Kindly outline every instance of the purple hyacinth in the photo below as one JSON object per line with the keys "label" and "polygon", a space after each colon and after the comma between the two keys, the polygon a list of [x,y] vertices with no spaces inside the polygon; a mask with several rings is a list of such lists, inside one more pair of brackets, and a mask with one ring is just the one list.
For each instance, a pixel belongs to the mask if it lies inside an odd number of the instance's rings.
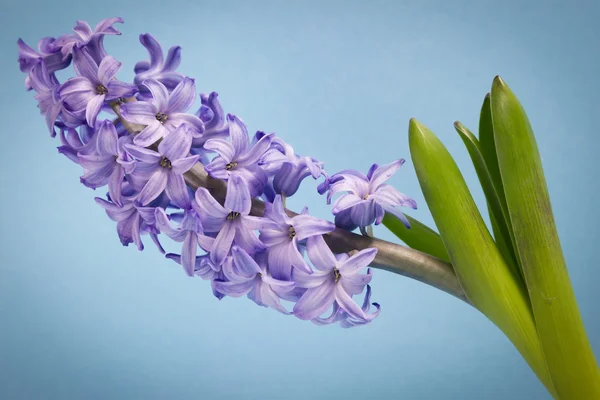
{"label": "purple hyacinth", "polygon": [[148,33],[139,36],[140,43],[147,49],[150,57],[150,61],[141,61],[137,63],[134,68],[135,75],[134,82],[140,89],[140,95],[145,99],[151,98],[151,94],[142,83],[149,78],[161,82],[170,92],[185,78],[182,74],[175,71],[179,65],[181,60],[181,46],[172,46],[168,51],[166,59],[164,57],[163,51],[157,40]]}
{"label": "purple hyacinth", "polygon": [[117,222],[117,232],[121,242],[125,246],[133,242],[141,252],[144,248],[141,238],[141,234],[148,233],[161,253],[165,253],[158,239],[158,230],[155,225],[155,207],[141,207],[134,202],[134,197],[129,196],[124,197],[124,206],[119,206],[112,202],[99,198],[95,198],[96,203],[104,208],[110,219]]}
{"label": "purple hyacinth", "polygon": [[158,145],[158,152],[134,145],[125,145],[126,150],[139,161],[136,165],[136,171],[139,170],[138,176],[146,181],[137,198],[139,203],[146,205],[155,199],[164,191],[174,204],[181,208],[188,208],[190,203],[187,186],[182,175],[190,169],[198,160],[198,156],[190,156],[191,138],[187,125],[181,125]]}
{"label": "purple hyacinth", "polygon": [[79,180],[86,186],[94,189],[108,184],[109,193],[112,201],[121,207],[121,190],[125,174],[131,174],[135,167],[135,161],[124,149],[125,144],[131,143],[131,136],[118,137],[116,129],[111,121],[105,120],[101,124],[96,134],[96,154],[78,154],[79,164],[85,169],[85,173]]}
{"label": "purple hyacinth", "polygon": [[185,77],[170,94],[164,84],[156,80],[151,79],[144,81],[143,85],[151,92],[153,98],[149,101],[140,101],[127,103],[121,106],[121,115],[129,122],[146,126],[134,139],[135,144],[142,147],[148,147],[160,139],[166,137],[178,127],[184,123],[188,125],[191,133],[195,136],[199,136],[203,131],[203,123],[197,116],[185,113],[194,103],[196,92],[194,79]]}
{"label": "purple hyacinth", "polygon": [[[370,303],[371,293],[371,286],[367,284],[365,297],[361,308],[365,315],[365,319],[358,319],[351,316],[341,308],[337,302],[334,302],[333,309],[330,316],[325,318],[319,317],[312,320],[312,322],[318,325],[325,325],[340,322],[340,326],[343,328],[349,328],[364,325],[369,323],[379,315],[381,309],[379,303]],[[375,308],[374,313],[369,313],[372,304]]]}
{"label": "purple hyacinth", "polygon": [[86,123],[90,126],[94,126],[97,117],[105,101],[110,101],[125,97],[130,97],[138,91],[136,86],[113,79],[120,68],[122,64],[110,56],[105,57],[98,66],[88,52],[84,50],[80,50],[76,48],[74,51],[74,66],[79,76],[68,80],[63,84],[59,92],[61,97],[63,97],[70,111],[77,112],[85,112]]}
{"label": "purple hyacinth", "polygon": [[[71,61],[71,56],[64,58],[61,52],[61,47],[56,43],[56,39],[51,37],[42,38],[38,43],[38,47],[39,51],[36,51],[19,38],[17,44],[19,49],[18,60],[21,72],[28,73],[42,64],[44,64],[49,79],[57,83],[54,72],[68,67]],[[26,90],[30,90],[33,88],[32,81],[32,77],[28,75],[25,81]]]}
{"label": "purple hyacinth", "polygon": [[223,267],[224,274],[229,281],[215,281],[215,289],[223,294],[233,297],[240,297],[247,294],[250,299],[259,305],[272,308],[284,314],[290,314],[280,303],[280,294],[288,292],[294,289],[296,283],[288,281],[282,281],[270,276],[266,266],[265,258],[258,254],[259,259],[259,263],[255,260],[244,250],[237,246],[233,246],[231,251],[234,262]]}
{"label": "purple hyacinth", "polygon": [[157,207],[155,212],[156,224],[160,231],[168,236],[173,240],[177,242],[183,242],[180,262],[188,276],[194,276],[196,262],[197,246],[199,245],[205,251],[211,248],[214,241],[211,237],[204,236],[204,231],[199,217],[195,211],[191,207],[185,210],[179,227],[175,228],[172,227],[168,217],[163,208]]}
{"label": "purple hyacinth", "polygon": [[233,176],[238,176],[244,179],[248,186],[252,197],[255,197],[261,194],[268,179],[267,175],[258,164],[258,162],[270,146],[273,135],[266,135],[260,139],[257,143],[250,147],[248,133],[245,125],[238,117],[228,113],[227,118],[229,129],[230,142],[224,139],[209,139],[204,145],[204,149],[217,152],[219,155],[212,160],[212,162],[204,167],[210,176],[216,179],[228,180]]}
{"label": "purple hyacinth", "polygon": [[84,154],[84,155],[93,154],[96,150],[95,129],[86,125],[81,127],[79,133],[76,129],[64,126],[60,128],[60,132],[59,137],[62,145],[57,148],[59,153],[64,155],[76,164],[80,164],[79,155]]}
{"label": "purple hyacinth", "polygon": [[334,202],[332,212],[336,217],[336,225],[344,227],[354,225],[363,228],[374,223],[379,225],[387,211],[398,218],[409,228],[410,224],[402,212],[395,207],[406,206],[417,209],[416,202],[390,185],[384,183],[402,166],[405,160],[401,159],[380,167],[376,164],[372,165],[366,176],[358,171],[350,170],[342,171],[330,177],[327,199],[328,205],[333,195],[339,192],[347,192]]}
{"label": "purple hyacinth", "polygon": [[33,67],[28,75],[31,88],[36,92],[35,98],[38,102],[40,113],[45,116],[46,124],[52,137],[56,136],[55,127],[55,123],[63,110],[63,102],[58,93],[60,85],[54,76],[49,74],[45,63],[41,62]]}
{"label": "purple hyacinth", "polygon": [[103,46],[103,40],[105,35],[118,35],[122,34],[113,25],[116,23],[123,23],[123,19],[119,17],[115,17],[102,20],[97,24],[93,30],[87,22],[78,20],[75,27],[73,29],[74,33],[69,34],[59,37],[56,41],[56,45],[60,46],[63,57],[67,58],[72,51],[85,47],[94,61],[98,64],[107,56]]}
{"label": "purple hyacinth", "polygon": [[292,275],[292,268],[302,269],[308,273],[312,272],[298,248],[298,242],[316,235],[322,235],[332,231],[336,228],[333,223],[308,215],[304,213],[291,218],[286,214],[281,197],[278,194],[272,204],[267,203],[266,206],[265,216],[276,223],[276,229],[266,229],[261,231],[259,237],[268,249],[268,263],[270,271],[274,278],[282,280],[290,280]]}
{"label": "purple hyacinth", "polygon": [[291,146],[279,138],[274,138],[270,148],[261,159],[260,164],[268,174],[273,175],[273,188],[275,193],[285,196],[291,196],[296,193],[301,183],[306,177],[311,176],[316,179],[325,174],[323,168],[323,163],[311,157],[303,157],[296,154]]}
{"label": "purple hyacinth", "polygon": [[326,244],[322,236],[313,236],[307,239],[307,250],[309,258],[317,270],[310,275],[300,270],[295,270],[293,276],[295,282],[298,287],[306,288],[307,290],[294,306],[294,315],[301,319],[311,320],[317,318],[336,302],[350,317],[360,320],[367,319],[364,311],[353,301],[351,296],[362,293],[366,285],[370,282],[372,275],[369,269],[367,274],[360,274],[361,270],[369,265],[376,256],[377,249],[373,248],[362,250],[350,257],[341,257],[341,261],[337,259]]}
{"label": "purple hyacinth", "polygon": [[228,254],[234,242],[240,247],[250,254],[265,250],[265,245],[259,240],[254,231],[275,228],[275,223],[268,219],[249,215],[251,208],[251,197],[246,183],[240,176],[233,176],[230,180],[226,197],[223,207],[218,203],[206,188],[198,188],[195,195],[196,202],[194,206],[201,217],[206,232],[217,233],[216,239],[210,251],[211,259],[216,265],[220,265]]}

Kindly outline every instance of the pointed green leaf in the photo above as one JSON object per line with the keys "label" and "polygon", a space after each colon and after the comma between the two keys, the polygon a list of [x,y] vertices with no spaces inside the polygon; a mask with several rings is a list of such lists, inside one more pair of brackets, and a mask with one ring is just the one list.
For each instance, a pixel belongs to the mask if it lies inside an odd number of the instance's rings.
{"label": "pointed green leaf", "polygon": [[412,248],[441,259],[450,263],[450,259],[438,233],[419,221],[407,215],[406,216],[410,224],[410,228],[407,228],[398,218],[391,214],[386,213],[383,222],[386,227],[408,246]]}
{"label": "pointed green leaf", "polygon": [[492,238],[474,202],[467,186],[457,166],[448,151],[434,134],[416,120],[412,119],[409,126],[409,140],[411,155],[423,193],[451,260],[460,283],[470,301],[506,334],[550,392],[554,392],[546,367],[525,288],[507,265]]}
{"label": "pointed green leaf", "polygon": [[464,125],[457,121],[454,125],[456,130],[461,137],[467,149],[473,163],[488,204],[490,215],[490,219],[494,221],[494,233],[497,242],[502,244],[498,246],[508,264],[517,276],[521,279],[523,278],[514,253],[512,247],[507,245],[511,242],[508,226],[505,222],[508,218],[504,213],[500,201],[500,197],[492,180],[490,172],[483,156],[479,141]]}
{"label": "pointed green leaf", "polygon": [[539,335],[552,379],[560,397],[566,399],[600,399],[600,373],[585,331],[570,282],[553,215],[538,148],[528,118],[516,97],[500,77],[496,77],[493,83],[491,95],[491,106],[495,146],[516,247],[528,288]]}

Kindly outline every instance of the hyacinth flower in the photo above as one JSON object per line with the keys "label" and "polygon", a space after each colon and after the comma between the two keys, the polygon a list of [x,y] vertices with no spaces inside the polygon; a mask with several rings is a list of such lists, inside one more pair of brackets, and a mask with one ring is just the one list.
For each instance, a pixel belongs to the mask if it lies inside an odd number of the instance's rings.
{"label": "hyacinth flower", "polygon": [[150,57],[150,61],[141,61],[137,63],[134,68],[135,75],[134,82],[140,90],[140,95],[144,98],[151,98],[152,96],[148,89],[143,84],[144,80],[151,79],[161,82],[171,92],[185,78],[182,74],[175,71],[178,67],[181,61],[181,46],[173,46],[169,49],[165,60],[162,48],[156,39],[148,33],[139,35],[140,42],[147,50]]}
{"label": "hyacinth flower", "polygon": [[292,268],[301,269],[309,273],[313,272],[298,249],[298,242],[313,236],[322,235],[331,232],[335,229],[335,225],[328,221],[322,220],[304,213],[290,218],[285,212],[281,196],[277,195],[273,203],[266,206],[265,217],[270,219],[276,223],[276,229],[265,229],[261,230],[259,238],[268,247],[268,263],[272,276],[281,280],[290,280],[292,275]]}
{"label": "hyacinth flower", "polygon": [[137,86],[119,81],[114,78],[122,64],[110,56],[104,57],[98,66],[87,51],[76,48],[74,52],[74,66],[79,76],[70,79],[61,86],[59,93],[72,112],[84,112],[88,126],[94,126],[97,117],[105,101],[112,101],[120,98],[129,97],[137,92]]}
{"label": "hyacinth flower", "polygon": [[167,136],[182,124],[187,124],[189,129],[194,136],[201,134],[204,128],[201,120],[197,116],[184,113],[192,106],[196,95],[194,80],[186,77],[169,93],[168,89],[161,82],[151,79],[142,82],[152,95],[152,99],[148,101],[141,101],[124,104],[121,108],[121,116],[130,123],[145,125],[144,129],[134,137],[134,143],[139,146],[146,147]]}
{"label": "hyacinth flower", "polygon": [[[281,305],[280,294],[293,290],[295,286],[294,282],[278,280],[270,276],[263,258],[263,262],[258,262],[251,257],[246,251],[236,246],[231,249],[233,263],[229,264],[232,271],[235,267],[235,272],[226,273],[228,281],[217,280],[215,283],[215,289],[222,294],[233,297],[240,297],[246,295],[253,301],[259,305],[272,308],[284,314],[291,314]],[[260,253],[258,256],[260,261]]]}
{"label": "hyacinth flower", "polygon": [[121,35],[120,31],[113,26],[116,23],[123,23],[123,19],[119,17],[115,17],[101,20],[93,30],[89,24],[85,21],[77,21],[76,25],[73,29],[74,33],[63,35],[56,40],[56,45],[60,47],[63,58],[67,58],[70,53],[80,48],[85,48],[91,56],[94,61],[98,64],[105,58],[107,54],[103,46],[103,40],[105,35]]}
{"label": "hyacinth flower", "polygon": [[403,222],[408,228],[411,224],[397,207],[406,206],[417,209],[416,202],[390,185],[384,183],[402,166],[405,160],[401,159],[391,163],[381,166],[373,164],[366,175],[354,170],[345,170],[333,175],[329,179],[329,185],[327,199],[329,204],[333,195],[340,192],[346,192],[333,203],[332,212],[335,216],[342,214],[335,222],[341,226],[351,225],[344,221],[351,221],[352,225],[364,228],[372,224],[379,225],[382,221],[386,212],[395,216]]}
{"label": "hyacinth flower", "polygon": [[[339,322],[342,328],[349,328],[357,326],[366,325],[379,315],[381,308],[378,303],[371,303],[371,295],[372,291],[370,285],[366,285],[366,292],[361,309],[366,317],[362,318],[354,318],[341,308],[337,302],[334,301],[332,313],[327,317],[317,317],[311,321],[317,325],[326,325]],[[375,310],[373,313],[369,313],[371,306],[375,306]]]}
{"label": "hyacinth flower", "polygon": [[115,128],[111,121],[105,120],[101,125],[96,135],[96,154],[87,154],[77,153],[78,163],[85,169],[85,173],[80,179],[81,183],[88,187],[95,189],[107,185],[111,199],[116,205],[121,205],[121,191],[125,174],[131,174],[135,168],[135,164],[134,160],[124,149],[124,145],[130,143],[130,138],[126,136],[119,138]]}
{"label": "hyacinth flower", "polygon": [[301,270],[294,270],[294,280],[297,286],[308,289],[295,305],[293,312],[297,318],[311,320],[317,318],[335,303],[351,317],[356,319],[363,320],[367,318],[363,310],[352,300],[351,296],[362,293],[366,285],[371,281],[372,275],[370,269],[365,275],[359,272],[373,262],[377,252],[374,248],[362,250],[348,258],[338,260],[326,244],[322,236],[312,236],[307,239],[307,250],[309,258],[317,270],[311,274],[307,274]]}
{"label": "hyacinth flower", "polygon": [[174,204],[184,209],[189,203],[188,190],[182,175],[191,168],[198,160],[199,156],[189,156],[192,138],[186,125],[182,125],[158,145],[158,152],[131,144],[125,145],[125,149],[137,160],[136,166],[140,171],[140,176],[146,176],[146,183],[138,194],[137,201],[145,206],[158,197],[164,191]]}
{"label": "hyacinth flower", "polygon": [[[71,62],[71,56],[63,57],[61,50],[61,46],[56,44],[56,39],[51,37],[41,38],[38,44],[38,52],[26,44],[22,39],[18,39],[17,43],[19,50],[18,60],[21,72],[30,73],[35,67],[39,68],[43,65],[46,70],[47,75],[42,78],[37,78],[46,81],[51,81],[57,84],[58,82],[53,72],[67,68]],[[34,89],[32,80],[33,76],[28,74],[25,81],[26,90]]]}
{"label": "hyacinth flower", "polygon": [[157,207],[155,213],[156,224],[160,231],[168,236],[176,242],[183,242],[180,261],[181,264],[188,276],[194,276],[196,265],[196,257],[198,245],[206,251],[212,247],[214,239],[204,235],[202,224],[199,217],[190,204],[184,213],[180,226],[173,229],[168,217],[163,208]]}
{"label": "hyacinth flower", "polygon": [[60,86],[58,82],[49,72],[45,63],[41,62],[33,67],[30,72],[29,77],[30,86],[36,93],[35,98],[38,102],[38,106],[42,115],[44,115],[46,123],[52,137],[56,136],[55,124],[63,108],[63,102],[58,93]]}
{"label": "hyacinth flower", "polygon": [[[371,300],[372,267],[414,278],[439,289],[478,309],[504,332],[554,398],[567,399],[600,399],[600,374],[581,319],[562,254],[537,146],[530,124],[519,101],[501,78],[496,77],[482,105],[479,139],[460,123],[454,124],[471,157],[485,195],[491,222],[491,231],[485,223],[452,156],[434,134],[413,118],[409,124],[410,153],[417,177],[439,233],[400,211],[399,207],[416,208],[416,202],[385,182],[402,166],[403,159],[381,166],[374,164],[366,175],[350,168],[328,177],[321,162],[309,157],[299,157],[282,137],[258,131],[251,143],[242,119],[224,113],[215,93],[200,96],[202,105],[195,114],[187,114],[196,96],[195,82],[185,77],[172,88],[179,75],[173,71],[181,59],[177,46],[162,62],[162,49],[150,35],[140,37],[151,58],[136,65],[136,83],[145,85],[140,94],[134,84],[119,83],[112,78],[120,65],[103,50],[104,35],[119,33],[112,25],[121,19],[103,20],[93,31],[87,23],[78,21],[74,34],[40,40],[38,53],[19,40],[19,67],[26,75],[26,87],[35,89],[37,100],[51,130],[60,129],[60,152],[85,168],[84,183],[94,187],[108,183],[108,199],[95,199],[117,223],[117,234],[123,246],[133,242],[142,251],[141,235],[148,234],[164,254],[158,235],[183,243],[181,254],[167,254],[168,258],[183,265],[186,275],[208,279],[216,298],[248,296],[253,302],[319,325],[336,323],[345,328],[373,324],[382,308]],[[285,209],[282,198],[298,192],[304,179],[309,176],[326,176],[317,193],[327,193],[327,203],[337,196],[332,208],[336,225]],[[364,234],[372,224],[385,226],[409,247],[350,232],[358,226]],[[113,129],[108,122],[94,123],[101,106],[109,106],[118,115]],[[67,67],[73,53],[75,75],[60,85],[53,72]],[[128,99],[116,97],[118,89],[133,88]],[[130,171],[128,157],[135,158],[134,167]],[[301,257],[305,248],[309,259]]]}
{"label": "hyacinth flower", "polygon": [[216,201],[207,189],[199,188],[195,195],[196,202],[194,206],[198,214],[204,216],[203,221],[206,232],[213,233],[219,232],[210,251],[212,262],[217,265],[221,264],[229,253],[234,241],[239,247],[252,254],[265,250],[266,248],[253,231],[273,228],[276,224],[269,219],[249,215],[251,208],[251,197],[246,183],[240,176],[234,176],[229,180],[227,195],[223,206]]}
{"label": "hyacinth flower", "polygon": [[125,198],[124,204],[120,206],[110,201],[99,198],[95,198],[97,204],[104,208],[109,218],[117,223],[117,232],[120,240],[124,247],[133,242],[141,252],[144,248],[143,243],[140,236],[145,233],[150,235],[160,252],[164,254],[164,250],[161,245],[158,239],[158,234],[161,232],[156,228],[155,211],[155,207],[142,207],[136,204],[133,198]]}
{"label": "hyacinth flower", "polygon": [[259,161],[269,147],[272,139],[272,135],[266,135],[252,146],[249,143],[249,138],[246,126],[240,119],[230,113],[227,117],[230,141],[223,139],[209,139],[204,145],[204,149],[218,153],[218,155],[206,166],[206,170],[212,178],[228,181],[233,176],[241,177],[246,183],[250,191],[250,196],[255,197],[261,194],[268,179],[268,176],[258,164]]}
{"label": "hyacinth flower", "polygon": [[304,179],[311,175],[315,179],[325,175],[323,163],[311,157],[302,157],[296,154],[291,145],[278,138],[274,138],[272,142],[271,147],[262,158],[259,164],[265,169],[273,173],[273,186],[274,192],[283,196],[292,196],[296,193]]}

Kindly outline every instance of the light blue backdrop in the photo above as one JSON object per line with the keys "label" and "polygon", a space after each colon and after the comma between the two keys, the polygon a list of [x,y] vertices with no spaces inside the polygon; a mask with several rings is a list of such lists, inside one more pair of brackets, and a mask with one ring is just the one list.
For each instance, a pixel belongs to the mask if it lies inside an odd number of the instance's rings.
{"label": "light blue backdrop", "polygon": [[[30,93],[25,93],[17,62],[16,38],[35,44],[39,37],[69,32],[77,18],[95,22],[114,15],[125,18],[121,37],[107,37],[107,49],[125,65],[119,76],[130,80],[135,61],[147,58],[137,34],[150,31],[166,46],[183,45],[182,71],[195,78],[200,91],[218,90],[225,109],[242,117],[251,130],[274,131],[292,144],[298,153],[322,159],[331,173],[344,168],[367,169],[371,162],[384,163],[403,156],[409,161],[391,182],[418,201],[420,209],[410,215],[431,223],[408,153],[407,130],[409,117],[416,117],[437,133],[456,158],[480,206],[485,203],[469,158],[451,124],[457,119],[476,130],[479,108],[495,74],[501,74],[525,105],[536,132],[569,271],[592,345],[600,356],[600,272],[596,255],[600,238],[598,223],[598,131],[600,50],[598,46],[600,10],[597,2],[571,1],[522,2],[458,1],[293,2],[167,1],[4,1],[0,16],[2,137],[0,179],[0,397],[7,399],[187,399],[547,399],[548,395],[507,339],[478,312],[446,294],[409,279],[378,270],[373,280],[374,299],[383,305],[382,315],[369,326],[345,331],[337,326],[319,327],[257,306],[244,299],[213,299],[207,281],[187,278],[179,266],[162,258],[149,241],[145,252],[120,246],[114,224],[92,200],[97,194],[79,184],[80,169],[56,152],[57,141],[50,139]],[[315,216],[328,217],[329,210],[311,182],[290,202],[294,209],[307,204]],[[393,240],[382,227],[375,234]]]}

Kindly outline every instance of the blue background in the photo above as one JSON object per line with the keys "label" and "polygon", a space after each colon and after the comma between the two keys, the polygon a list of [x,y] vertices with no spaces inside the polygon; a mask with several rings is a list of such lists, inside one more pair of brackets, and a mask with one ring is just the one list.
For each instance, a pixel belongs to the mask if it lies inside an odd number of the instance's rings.
{"label": "blue background", "polygon": [[[600,355],[600,270],[596,256],[600,234],[598,226],[598,145],[600,9],[597,2],[573,1],[520,2],[460,1],[289,2],[147,1],[142,2],[4,1],[0,21],[2,135],[0,181],[0,397],[8,399],[139,399],[162,398],[233,399],[507,399],[547,399],[548,395],[505,336],[479,312],[444,293],[404,277],[377,270],[373,281],[374,299],[383,305],[382,315],[370,326],[346,331],[336,326],[320,327],[256,306],[246,299],[215,300],[206,281],[187,278],[179,266],[162,258],[147,238],[145,252],[120,246],[114,224],[92,200],[96,193],[79,184],[80,168],[55,152],[59,141],[50,139],[30,93],[25,92],[16,60],[18,36],[33,46],[41,36],[67,34],[78,18],[95,25],[102,17],[123,16],[122,37],[106,37],[106,49],[125,65],[118,77],[131,80],[134,62],[148,58],[137,34],[150,31],[166,47],[179,43],[183,48],[182,72],[196,78],[198,91],[218,91],[225,110],[241,116],[252,130],[274,131],[295,146],[296,152],[323,160],[331,173],[347,167],[365,171],[372,162],[385,163],[404,156],[408,161],[391,183],[417,200],[421,208],[410,215],[432,224],[408,154],[407,131],[409,117],[416,117],[436,132],[454,155],[479,205],[485,204],[467,153],[451,125],[457,118],[476,131],[480,105],[495,75],[500,73],[523,102],[536,132],[557,222],[572,281],[592,345]],[[311,182],[289,202],[296,210],[307,204],[315,215],[329,219],[329,210]],[[383,227],[375,235],[393,240]]]}

